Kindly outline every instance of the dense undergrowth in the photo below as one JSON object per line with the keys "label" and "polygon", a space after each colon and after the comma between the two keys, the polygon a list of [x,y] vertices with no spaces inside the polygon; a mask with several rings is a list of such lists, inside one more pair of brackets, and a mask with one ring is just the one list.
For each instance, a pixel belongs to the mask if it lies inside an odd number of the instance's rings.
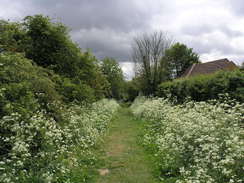
{"label": "dense undergrowth", "polygon": [[92,149],[101,138],[113,114],[119,106],[114,100],[108,100],[104,99],[86,107],[82,107],[75,105],[65,109],[62,109],[62,116],[63,120],[61,123],[57,123],[53,118],[47,116],[45,110],[37,111],[28,118],[22,116],[20,113],[16,112],[2,117],[0,125],[1,133],[1,144],[0,148],[1,152],[0,168],[0,182],[75,182],[87,182],[91,175],[86,172],[87,167],[93,165],[96,159]]}
{"label": "dense undergrowth", "polygon": [[168,100],[160,99],[152,99],[138,98],[131,107],[134,114],[137,118],[141,118],[149,122],[148,123],[144,137],[144,143],[147,148],[151,149],[156,157],[159,170],[159,175],[163,182],[168,182],[187,183],[194,182],[205,183],[242,182],[244,178],[243,174],[244,160],[244,146],[243,125],[244,105],[235,101],[227,100],[220,102],[214,100],[206,102],[196,102],[190,101],[180,105],[173,105]]}

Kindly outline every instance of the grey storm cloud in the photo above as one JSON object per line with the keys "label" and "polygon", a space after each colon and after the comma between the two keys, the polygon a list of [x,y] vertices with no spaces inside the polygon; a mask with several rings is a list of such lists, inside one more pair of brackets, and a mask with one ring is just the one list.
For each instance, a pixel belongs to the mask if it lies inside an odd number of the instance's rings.
{"label": "grey storm cloud", "polygon": [[147,0],[25,0],[21,1],[17,0],[12,0],[10,4],[8,0],[0,0],[0,18],[14,20],[19,20],[29,15],[40,14],[48,15],[56,21],[60,21],[69,27],[71,30],[70,34],[73,40],[83,49],[90,49],[100,60],[106,56],[113,57],[120,62],[127,71],[131,60],[131,45],[133,37],[144,32],[148,32],[156,30],[168,31],[177,41],[182,42],[193,48],[205,60],[217,59],[220,57],[234,58],[239,65],[244,59],[244,27],[243,23],[244,17],[244,11],[243,0],[226,0],[218,1],[206,0],[202,1],[190,0],[186,1],[178,0],[165,1],[161,0],[155,0],[151,1]]}
{"label": "grey storm cloud", "polygon": [[59,18],[74,30],[80,29],[84,29],[99,28],[99,29],[110,28],[117,31],[123,31],[127,32],[133,29],[142,29],[146,28],[150,19],[150,14],[144,11],[137,5],[136,1],[118,0],[56,0],[39,0],[35,1],[32,1],[32,5],[36,12],[44,12],[53,17]]}
{"label": "grey storm cloud", "polygon": [[91,49],[96,56],[101,59],[107,56],[116,58],[117,60],[121,62],[130,60],[130,56],[131,32],[134,31],[146,30],[150,29],[149,25],[152,15],[149,10],[150,9],[145,10],[144,6],[140,6],[140,1],[133,0],[129,1],[125,0],[54,0],[38,0],[34,1],[28,0],[29,2],[26,8],[23,7],[23,16],[29,15],[40,14],[48,15],[55,20],[63,22],[63,23],[71,28],[71,37],[79,44],[81,48],[87,49]]}
{"label": "grey storm cloud", "polygon": [[130,56],[130,49],[131,49],[130,45],[131,39],[134,39],[127,33],[119,32],[109,29],[80,29],[82,30],[74,31],[72,32],[72,36],[75,41],[79,44],[81,48],[90,49],[94,52],[99,59],[101,59],[107,56],[115,58],[119,61],[123,62],[124,61],[128,61],[128,60]]}

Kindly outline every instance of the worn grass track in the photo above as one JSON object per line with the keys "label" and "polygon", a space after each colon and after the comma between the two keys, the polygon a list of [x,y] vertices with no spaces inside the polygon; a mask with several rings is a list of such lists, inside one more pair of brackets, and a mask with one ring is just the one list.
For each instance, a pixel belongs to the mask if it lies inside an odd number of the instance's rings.
{"label": "worn grass track", "polygon": [[102,157],[104,164],[99,168],[100,175],[98,175],[95,182],[100,183],[154,183],[158,182],[154,179],[153,172],[154,168],[153,165],[152,158],[144,149],[139,142],[140,134],[143,128],[143,122],[134,119],[132,114],[128,108],[121,108],[116,115],[110,125],[108,133],[105,138],[104,141]]}

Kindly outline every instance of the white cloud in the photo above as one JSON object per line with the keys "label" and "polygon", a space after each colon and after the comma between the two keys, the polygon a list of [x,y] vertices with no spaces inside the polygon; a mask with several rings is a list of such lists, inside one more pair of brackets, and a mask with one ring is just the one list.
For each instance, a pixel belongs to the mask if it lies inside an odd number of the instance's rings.
{"label": "white cloud", "polygon": [[20,18],[22,15],[21,11],[22,5],[20,2],[15,2],[11,3],[7,0],[2,0],[1,3],[0,7],[1,9],[0,14],[0,18],[5,19],[15,19],[15,20]]}
{"label": "white cloud", "polygon": [[132,79],[134,76],[134,63],[132,62],[126,61],[128,62],[121,62],[120,65],[124,73],[125,79],[128,80]]}

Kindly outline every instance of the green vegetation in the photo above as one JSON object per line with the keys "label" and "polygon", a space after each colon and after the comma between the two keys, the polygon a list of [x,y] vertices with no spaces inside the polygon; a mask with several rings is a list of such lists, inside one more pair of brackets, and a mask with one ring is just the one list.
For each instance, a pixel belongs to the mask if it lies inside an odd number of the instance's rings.
{"label": "green vegetation", "polygon": [[199,57],[197,53],[193,52],[193,48],[189,48],[185,45],[179,43],[173,44],[172,38],[171,38],[166,34],[162,32],[153,32],[155,33],[141,35],[135,38],[132,47],[133,47],[132,54],[132,58],[135,64],[135,79],[138,84],[138,90],[145,95],[155,95],[158,85],[164,82],[175,78],[180,76],[191,64],[195,63],[199,63]]}
{"label": "green vegetation", "polygon": [[16,22],[0,21],[0,142],[0,181],[5,183],[12,182],[85,182],[89,181],[92,176],[89,172],[89,167],[95,166],[96,157],[93,152],[105,131],[109,122],[119,105],[113,100],[102,99],[109,93],[111,93],[109,83],[106,77],[103,73],[100,64],[94,56],[88,52],[82,52],[78,46],[72,42],[68,34],[68,30],[63,24],[51,21],[49,18],[41,15],[27,17],[21,22]]}
{"label": "green vegetation", "polygon": [[173,44],[170,48],[165,51],[165,54],[163,58],[165,63],[165,67],[167,68],[166,72],[167,71],[169,75],[168,77],[171,79],[174,79],[180,77],[188,67],[195,63],[199,63],[199,58],[198,54],[194,53],[192,48],[188,48],[186,45],[179,43]]}
{"label": "green vegetation", "polygon": [[52,72],[36,65],[30,60],[26,59],[22,54],[18,53],[2,53],[0,56],[0,73],[1,95],[0,104],[1,108],[0,115],[2,117],[17,112],[22,115],[26,116],[30,116],[40,109],[45,109],[50,115],[58,117],[58,111],[51,105],[56,102],[61,100],[61,96],[56,89],[57,87],[56,81],[59,77]]}
{"label": "green vegetation", "polygon": [[109,84],[110,90],[108,90],[112,92],[108,93],[107,97],[112,98],[119,100],[123,99],[125,97],[125,93],[124,89],[125,87],[125,83],[122,69],[120,68],[119,63],[115,60],[111,58],[106,58],[102,60],[101,67],[102,72],[105,76]]}
{"label": "green vegetation", "polygon": [[138,78],[134,78],[130,81],[127,81],[125,84],[125,91],[127,92],[125,92],[127,96],[126,97],[126,101],[129,102],[133,102],[135,98],[139,95],[140,89],[140,81],[139,83]]}
{"label": "green vegetation", "polygon": [[236,99],[241,102],[244,102],[244,72],[237,70],[235,71],[231,71],[229,72],[225,71],[219,72],[209,75],[201,75],[193,77],[187,78],[182,78],[160,84],[157,92],[157,96],[166,98],[170,98],[178,103],[183,103],[188,97],[195,101],[205,101],[211,99],[218,99],[219,94],[228,93],[230,97]]}
{"label": "green vegetation", "polygon": [[[134,40],[133,60],[136,64],[136,76],[130,81],[125,81],[121,68],[115,59],[107,57],[99,61],[91,52],[82,50],[70,38],[68,28],[62,24],[42,15],[29,16],[18,22],[0,20],[0,182],[7,183],[42,183],[111,182],[138,183],[165,182],[175,182],[179,183],[192,182],[204,183],[241,182],[243,178],[243,131],[244,73],[242,69],[231,72],[220,72],[210,75],[205,75],[169,81],[183,73],[190,64],[199,62],[198,55],[185,45],[178,43],[172,45],[172,40],[166,35],[161,32],[150,34],[146,34]],[[136,99],[130,108],[120,108],[115,99],[125,106],[134,100],[139,95],[156,96],[165,98]],[[229,99],[224,98],[228,95]]]}
{"label": "green vegetation", "polygon": [[157,159],[157,165],[160,171],[160,175],[162,182],[175,182],[179,183],[192,182],[198,182],[203,183],[208,182],[212,183],[235,182],[242,182],[244,178],[243,171],[244,164],[243,159],[244,148],[243,143],[244,138],[243,133],[243,121],[244,105],[234,101],[219,102],[215,101],[203,102],[195,102],[191,101],[182,105],[172,105],[168,100],[158,99],[148,99],[142,98],[136,100],[131,107],[134,115],[139,119],[144,119],[149,123],[144,138],[144,144],[149,148],[154,149],[154,154]]}
{"label": "green vegetation", "polygon": [[[33,182],[88,182],[92,176],[88,169],[96,164],[96,157],[92,150],[96,147],[106,129],[109,122],[118,105],[115,101],[102,100],[88,107],[73,106],[67,109],[62,109],[62,116],[63,120],[57,123],[53,118],[49,118],[43,110],[37,110],[34,115],[30,113],[28,117],[16,112],[2,117],[0,125],[1,133],[0,147],[1,167],[0,182],[16,182],[20,183]],[[1,96],[5,95],[1,92]]]}
{"label": "green vegetation", "polygon": [[30,60],[30,62],[48,70],[48,71],[56,74],[58,78],[54,82],[58,85],[57,88],[59,94],[63,96],[63,102],[82,102],[85,100],[91,102],[102,98],[109,92],[109,84],[101,70],[99,63],[95,57],[90,52],[82,52],[78,46],[74,43],[73,43],[68,34],[68,28],[60,23],[51,21],[49,17],[45,17],[41,15],[32,16],[26,17],[22,23],[1,21],[0,53],[4,54],[5,56],[11,54],[16,54],[16,58],[21,54],[21,58],[25,57]]}
{"label": "green vegetation", "polygon": [[159,181],[154,176],[154,172],[155,168],[153,163],[153,158],[142,146],[140,138],[142,134],[144,127],[144,122],[140,120],[135,120],[131,112],[128,108],[121,108],[115,116],[109,126],[109,131],[105,138],[102,155],[103,155],[103,163],[101,167],[99,167],[100,172],[107,175],[99,175],[96,182],[101,183],[147,183],[151,182],[155,183]]}

